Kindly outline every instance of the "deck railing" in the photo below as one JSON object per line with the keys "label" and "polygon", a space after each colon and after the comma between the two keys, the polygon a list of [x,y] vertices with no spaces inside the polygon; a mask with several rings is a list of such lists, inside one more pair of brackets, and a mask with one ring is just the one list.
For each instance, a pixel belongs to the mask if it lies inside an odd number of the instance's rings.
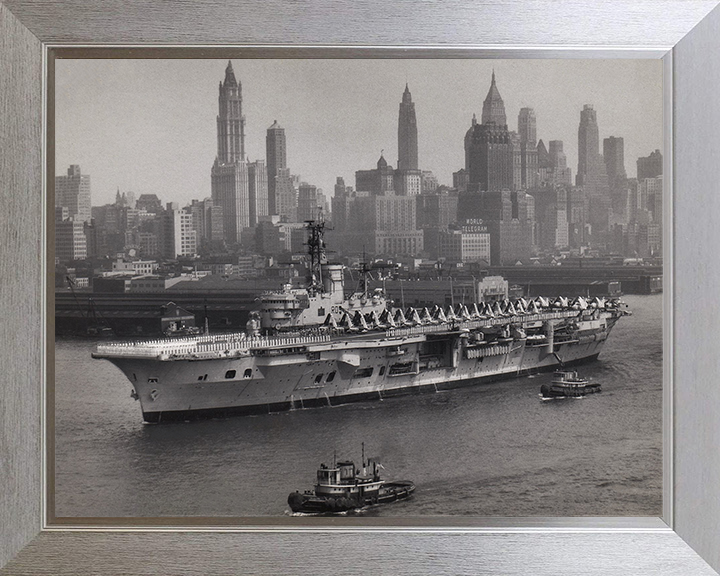
{"label": "deck railing", "polygon": [[330,335],[277,336],[265,337],[246,337],[243,333],[206,336],[136,342],[121,342],[101,344],[96,347],[96,354],[100,356],[124,356],[157,357],[183,356],[224,355],[233,355],[248,353],[252,350],[257,349],[291,347],[328,342]]}
{"label": "deck railing", "polygon": [[[206,335],[130,342],[118,342],[99,344],[96,348],[96,356],[121,357],[129,356],[150,358],[189,357],[213,357],[249,354],[253,350],[296,347],[312,344],[328,343],[331,339],[330,333],[294,336],[288,335],[247,337],[244,333],[231,333],[229,334]],[[570,309],[483,319],[455,319],[443,323],[389,328],[385,330],[385,337],[406,337],[447,331],[453,327],[472,330],[513,323],[524,323],[566,318],[577,316],[581,312]]]}

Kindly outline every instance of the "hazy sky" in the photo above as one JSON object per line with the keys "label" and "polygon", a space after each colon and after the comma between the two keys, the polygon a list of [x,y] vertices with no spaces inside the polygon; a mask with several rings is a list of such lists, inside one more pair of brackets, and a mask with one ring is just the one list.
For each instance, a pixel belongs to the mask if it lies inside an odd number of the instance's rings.
{"label": "hazy sky", "polygon": [[[516,130],[519,108],[527,106],[535,108],[538,139],[563,141],[574,179],[577,169],[577,130],[583,104],[593,104],[597,112],[602,153],[602,138],[621,135],[625,142],[625,163],[628,176],[636,176],[636,159],[662,147],[662,63],[657,60],[450,60],[446,59],[364,60],[233,60],[235,75],[242,84],[243,112],[246,117],[246,152],[251,160],[265,159],[265,133],[275,119],[286,129],[288,165],[292,173],[332,194],[336,176],[343,176],[347,185],[354,185],[355,170],[374,168],[382,149],[387,162],[396,167],[398,107],[406,81],[409,85],[417,114],[420,169],[432,170],[442,184],[452,185],[452,173],[464,166],[463,139],[474,113],[480,118],[493,67],[511,131]],[[223,79],[227,60],[56,60],[56,174],[64,174],[69,164],[79,164],[83,173],[91,174],[93,206],[113,202],[116,190],[156,194],[164,201],[186,202],[210,196],[210,170],[216,154],[216,123],[219,81]]]}

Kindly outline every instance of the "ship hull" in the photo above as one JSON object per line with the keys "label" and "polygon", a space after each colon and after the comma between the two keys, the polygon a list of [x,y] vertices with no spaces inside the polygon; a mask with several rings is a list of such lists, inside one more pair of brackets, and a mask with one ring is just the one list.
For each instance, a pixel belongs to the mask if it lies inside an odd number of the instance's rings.
{"label": "ship hull", "polygon": [[321,352],[265,357],[160,360],[122,357],[108,359],[121,369],[133,386],[133,394],[140,402],[144,421],[163,422],[204,418],[217,418],[246,414],[262,414],[307,408],[330,406],[452,389],[556,369],[561,363],[565,366],[591,361],[598,357],[610,329],[603,328],[581,341],[550,345],[532,345],[522,338],[487,350],[478,357],[470,358],[463,340],[457,334],[436,338],[428,350],[427,342],[413,342],[411,338],[368,342],[367,346],[359,346],[357,342],[349,342]]}
{"label": "ship hull", "polygon": [[358,494],[334,496],[319,496],[312,494],[301,494],[297,492],[291,493],[288,498],[288,504],[294,513],[315,514],[331,514],[361,509],[367,506],[392,503],[410,498],[415,490],[415,485],[409,481],[386,482],[374,495],[364,497]]}
{"label": "ship hull", "polygon": [[[149,423],[171,422],[278,413],[294,410],[337,406],[360,402],[369,402],[418,394],[433,393],[494,382],[537,373],[554,371],[559,364],[524,369],[517,372],[483,376],[426,384],[420,384],[398,388],[330,396],[314,397],[269,403],[198,409],[151,411],[143,411],[143,420]],[[599,352],[590,356],[565,362],[566,367],[594,361],[599,357]]]}

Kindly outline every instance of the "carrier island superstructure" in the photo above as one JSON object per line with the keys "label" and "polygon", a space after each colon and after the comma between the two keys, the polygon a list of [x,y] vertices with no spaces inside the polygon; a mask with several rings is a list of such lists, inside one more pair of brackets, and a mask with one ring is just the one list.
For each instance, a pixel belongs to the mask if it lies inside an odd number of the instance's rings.
{"label": "carrier island superstructure", "polygon": [[92,357],[109,360],[128,377],[147,423],[337,405],[347,402],[387,398],[417,392],[431,392],[556,368],[596,359],[617,319],[629,313],[618,300],[575,298],[543,298],[417,309],[391,308],[381,289],[369,294],[366,287],[345,297],[342,266],[325,262],[322,222],[309,224],[310,275],[306,288],[284,287],[279,291],[262,294],[258,312],[253,313],[244,332],[131,342],[100,343]]}

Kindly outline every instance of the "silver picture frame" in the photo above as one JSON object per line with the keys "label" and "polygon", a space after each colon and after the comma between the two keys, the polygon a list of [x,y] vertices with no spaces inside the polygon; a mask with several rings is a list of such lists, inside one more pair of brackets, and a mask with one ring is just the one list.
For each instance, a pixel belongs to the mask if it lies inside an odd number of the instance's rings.
{"label": "silver picture frame", "polygon": [[[29,0],[0,0],[0,179],[3,203],[0,231],[1,342],[0,449],[0,574],[182,573],[276,573],[313,574],[359,570],[387,574],[389,557],[413,574],[715,574],[720,567],[720,429],[716,326],[718,313],[713,303],[720,274],[712,264],[720,229],[713,221],[714,193],[720,174],[716,159],[720,137],[720,107],[715,97],[720,79],[720,66],[713,57],[720,41],[720,11],[717,0],[614,1],[596,5],[588,0],[558,3],[547,0],[525,6],[522,1],[437,3],[382,2],[342,3],[331,10],[319,0],[304,6],[238,0],[185,3],[60,0],[50,5]],[[125,45],[141,49],[147,45],[238,45],[292,48],[357,49],[366,53],[396,50],[441,57],[474,51],[476,57],[662,57],[665,74],[665,103],[666,243],[674,248],[665,268],[664,506],[662,518],[592,518],[476,519],[447,526],[447,519],[412,525],[388,524],[360,527],[337,521],[301,525],[187,526],[158,524],[152,527],[92,525],[58,526],[48,520],[52,502],[47,488],[48,405],[52,399],[53,364],[46,361],[53,322],[45,292],[49,271],[45,256],[44,178],[52,161],[52,141],[46,141],[46,102],[54,96],[44,90],[49,50],[58,46]]]}

